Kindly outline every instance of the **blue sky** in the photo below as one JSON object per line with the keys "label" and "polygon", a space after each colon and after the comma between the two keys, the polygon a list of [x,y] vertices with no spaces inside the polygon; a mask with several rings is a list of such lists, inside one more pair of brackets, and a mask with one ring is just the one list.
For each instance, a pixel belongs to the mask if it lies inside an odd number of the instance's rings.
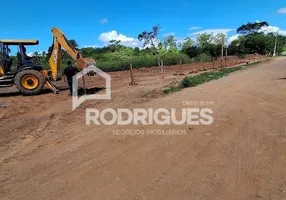
{"label": "blue sky", "polygon": [[285,0],[250,0],[246,1],[236,0],[203,0],[199,1],[175,0],[154,0],[136,1],[124,0],[118,1],[114,0],[96,1],[92,0],[70,1],[69,2],[56,0],[43,1],[21,0],[16,0],[12,1],[1,1],[1,8],[13,8],[13,12],[9,9],[2,10],[2,16],[7,16],[0,18],[1,29],[0,34],[0,39],[38,39],[41,45],[34,47],[28,47],[28,52],[46,50],[52,44],[52,36],[50,30],[53,26],[60,28],[65,34],[68,39],[74,39],[79,43],[80,47],[89,46],[101,46],[111,39],[120,39],[125,44],[131,46],[138,46],[137,35],[144,30],[150,30],[153,25],[160,24],[163,28],[160,36],[172,33],[179,40],[189,36],[194,37],[195,33],[207,31],[227,33],[228,37],[235,35],[235,29],[239,27],[242,23],[257,21],[268,21],[271,26],[278,27],[282,32],[286,30],[286,9],[277,11],[282,8],[286,8],[286,4]]}

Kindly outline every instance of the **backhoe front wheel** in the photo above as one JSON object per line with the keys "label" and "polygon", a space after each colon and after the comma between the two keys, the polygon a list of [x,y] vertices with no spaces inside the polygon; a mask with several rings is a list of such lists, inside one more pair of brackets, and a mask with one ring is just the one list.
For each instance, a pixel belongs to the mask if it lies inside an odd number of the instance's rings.
{"label": "backhoe front wheel", "polygon": [[43,89],[45,82],[44,76],[38,71],[36,70],[24,70],[16,74],[15,79],[15,81],[14,81],[17,88],[21,93],[28,95],[35,95],[37,94]]}

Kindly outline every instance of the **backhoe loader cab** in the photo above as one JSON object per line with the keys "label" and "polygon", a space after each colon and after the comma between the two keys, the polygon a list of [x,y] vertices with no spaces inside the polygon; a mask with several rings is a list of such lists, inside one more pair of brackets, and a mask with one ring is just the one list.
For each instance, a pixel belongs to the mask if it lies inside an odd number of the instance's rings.
{"label": "backhoe loader cab", "polygon": [[[40,41],[36,40],[0,40],[0,87],[9,87],[15,85],[22,93],[30,95],[39,93],[42,89],[45,83],[45,78],[43,74],[43,70],[42,66],[35,64],[30,61],[28,63],[25,59],[25,46],[32,45],[38,45]],[[13,72],[12,70],[12,65],[13,65],[12,58],[10,54],[10,46],[17,46],[18,50],[15,64]]]}
{"label": "backhoe loader cab", "polygon": [[2,62],[4,62],[6,63],[3,63],[4,66],[0,65],[5,69],[2,70],[5,70],[5,74],[9,72],[10,72],[11,69],[7,67],[10,67],[6,62],[8,60],[11,58],[10,51],[10,47],[12,46],[16,46],[18,50],[17,55],[17,62],[16,60],[17,65],[17,69],[21,67],[21,66],[25,64],[25,46],[32,45],[37,45],[39,44],[38,40],[0,40],[0,57]]}

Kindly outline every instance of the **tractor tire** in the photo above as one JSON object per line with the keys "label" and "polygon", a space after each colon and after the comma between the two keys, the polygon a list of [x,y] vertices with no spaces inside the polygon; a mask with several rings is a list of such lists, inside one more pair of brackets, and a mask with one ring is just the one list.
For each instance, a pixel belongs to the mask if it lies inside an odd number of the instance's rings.
{"label": "tractor tire", "polygon": [[39,71],[35,70],[23,70],[16,74],[14,81],[15,84],[18,90],[22,93],[26,95],[35,95],[41,92],[43,88],[45,83],[45,79],[44,77]]}

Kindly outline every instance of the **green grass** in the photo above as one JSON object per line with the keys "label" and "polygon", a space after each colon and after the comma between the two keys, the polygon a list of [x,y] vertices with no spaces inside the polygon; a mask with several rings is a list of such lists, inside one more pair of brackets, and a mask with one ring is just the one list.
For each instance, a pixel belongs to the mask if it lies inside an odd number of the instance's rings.
{"label": "green grass", "polygon": [[181,90],[184,88],[193,87],[210,81],[219,79],[228,75],[229,74],[239,70],[242,70],[246,68],[246,66],[238,66],[240,67],[227,68],[220,71],[208,72],[203,73],[196,76],[191,77],[187,77],[181,81],[179,85],[175,87],[168,88],[163,90],[164,94],[168,94],[180,91]]}
{"label": "green grass", "polygon": [[180,86],[179,87],[183,88],[192,87],[208,82],[212,80],[215,80],[223,77],[229,74],[239,70],[243,69],[241,66],[240,67],[230,68],[224,69],[220,71],[210,72],[203,73],[193,77],[187,77],[182,81]]}
{"label": "green grass", "polygon": [[180,91],[182,89],[178,87],[170,87],[172,88],[164,89],[163,92],[164,94],[168,94]]}

